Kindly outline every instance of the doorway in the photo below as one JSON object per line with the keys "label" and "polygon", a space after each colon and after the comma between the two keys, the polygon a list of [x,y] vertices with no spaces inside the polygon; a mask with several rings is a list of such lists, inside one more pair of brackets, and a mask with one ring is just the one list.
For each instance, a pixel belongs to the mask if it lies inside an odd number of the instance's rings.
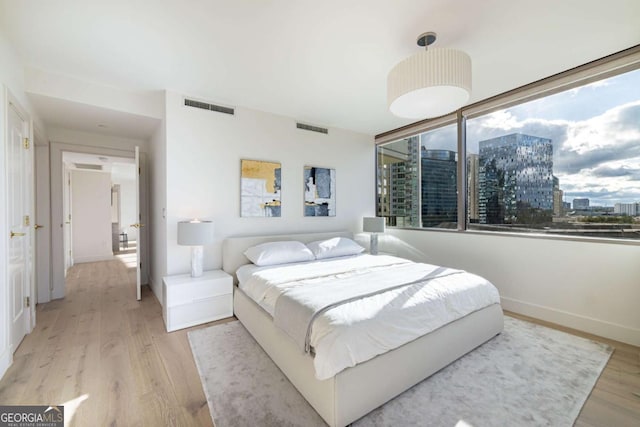
{"label": "doorway", "polygon": [[75,264],[117,259],[136,269],[138,278],[134,286],[139,287],[147,282],[146,249],[147,229],[141,227],[146,217],[146,192],[139,190],[145,188],[143,159],[138,159],[135,152],[95,147],[88,147],[52,142],[51,151],[52,253],[52,278],[53,284],[52,299],[65,297],[65,274]]}
{"label": "doorway", "polygon": [[136,169],[133,158],[91,155],[73,152],[64,152],[63,160],[68,190],[64,194],[65,228],[65,254],[69,259],[64,265],[71,266],[77,263],[110,260],[115,255],[125,252],[135,251],[138,239],[136,209]]}

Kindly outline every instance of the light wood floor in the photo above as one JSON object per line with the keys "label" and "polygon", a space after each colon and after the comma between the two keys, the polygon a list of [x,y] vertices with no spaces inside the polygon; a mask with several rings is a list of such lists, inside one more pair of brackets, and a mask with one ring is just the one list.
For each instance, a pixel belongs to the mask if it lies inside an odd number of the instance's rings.
{"label": "light wood floor", "polygon": [[[67,298],[37,306],[37,326],[16,351],[13,364],[0,382],[0,404],[65,404],[66,419],[76,406],[71,425],[84,426],[123,426],[142,425],[211,426],[212,422],[189,346],[185,330],[166,334],[161,314],[161,306],[149,289],[144,287],[141,302],[135,301],[134,272],[119,261],[78,264],[70,270],[67,279]],[[538,321],[535,322],[608,343],[617,348],[576,422],[577,427],[640,426],[640,396],[633,395],[640,392],[640,348],[592,336]],[[508,313],[519,318],[528,318]]]}
{"label": "light wood floor", "polygon": [[[24,340],[14,355],[14,362],[0,383],[0,404],[59,404],[75,400],[79,405],[73,419],[73,426],[213,426],[212,421],[187,339],[186,329],[168,334],[165,330],[159,303],[148,287],[144,287],[141,302],[136,301],[135,282],[135,270],[116,260],[112,261],[78,264],[69,270],[67,278],[67,295],[64,299],[37,306],[37,327]],[[65,418],[69,418],[69,405],[65,403]]]}

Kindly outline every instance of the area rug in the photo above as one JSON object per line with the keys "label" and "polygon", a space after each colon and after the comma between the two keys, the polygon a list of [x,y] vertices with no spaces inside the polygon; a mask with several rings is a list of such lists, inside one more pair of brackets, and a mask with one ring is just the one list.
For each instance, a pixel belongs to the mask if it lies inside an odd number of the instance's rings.
{"label": "area rug", "polygon": [[[417,425],[440,426],[572,426],[613,350],[609,346],[506,316],[505,327],[501,334],[354,423],[353,426],[394,426]],[[326,426],[321,418],[297,391],[240,323],[236,321],[189,332],[188,336],[214,423],[216,427],[257,426]]]}

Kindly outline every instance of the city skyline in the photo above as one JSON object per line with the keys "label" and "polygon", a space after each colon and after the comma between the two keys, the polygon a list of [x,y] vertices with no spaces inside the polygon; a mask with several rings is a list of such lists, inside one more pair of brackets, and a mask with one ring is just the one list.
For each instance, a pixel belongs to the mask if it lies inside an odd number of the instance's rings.
{"label": "city skyline", "polygon": [[[563,201],[569,202],[574,198],[589,197],[592,206],[613,206],[617,203],[634,203],[640,201],[640,102],[640,70],[637,70],[499,111],[467,121],[467,154],[479,154],[479,141],[514,133],[533,135],[553,140],[554,174],[559,178],[563,192]],[[456,125],[450,125],[421,135],[421,144],[428,149],[443,149],[457,151]]]}
{"label": "city skyline", "polygon": [[[564,201],[560,178],[555,176],[553,141],[547,138],[519,133],[511,133],[479,142],[479,154],[468,154],[466,160],[468,169],[466,207],[468,229],[495,231],[537,232],[588,237],[640,238],[640,225],[628,217],[640,215],[640,203],[615,203],[613,207],[604,208],[591,205],[589,198],[573,198],[571,203]],[[442,149],[427,149],[428,143],[422,134],[394,142],[378,148],[378,192],[377,215],[387,217],[387,226],[458,228],[458,195],[457,180],[458,152]]]}

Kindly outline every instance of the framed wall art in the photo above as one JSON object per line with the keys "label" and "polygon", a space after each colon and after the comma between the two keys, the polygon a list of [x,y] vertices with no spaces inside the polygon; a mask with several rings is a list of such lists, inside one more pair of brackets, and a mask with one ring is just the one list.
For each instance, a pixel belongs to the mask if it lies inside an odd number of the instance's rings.
{"label": "framed wall art", "polygon": [[241,184],[240,188],[241,208],[241,217],[281,217],[281,164],[278,162],[271,162],[255,160],[243,160],[241,162]]}
{"label": "framed wall art", "polygon": [[336,214],[336,194],[335,190],[336,184],[336,174],[335,169],[306,166],[304,168],[304,217],[334,217]]}

